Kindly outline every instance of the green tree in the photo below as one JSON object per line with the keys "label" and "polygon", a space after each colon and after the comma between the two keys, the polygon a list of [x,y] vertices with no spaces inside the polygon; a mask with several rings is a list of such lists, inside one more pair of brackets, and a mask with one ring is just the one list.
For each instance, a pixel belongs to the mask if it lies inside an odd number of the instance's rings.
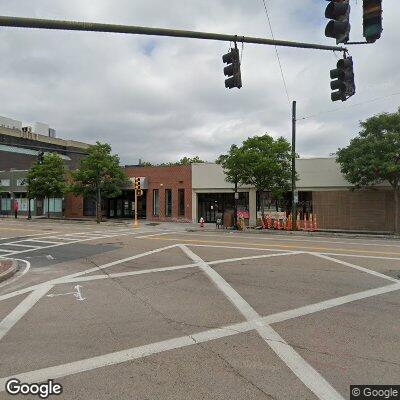
{"label": "green tree", "polygon": [[49,200],[51,198],[59,198],[63,197],[67,190],[66,176],[67,172],[63,160],[58,154],[52,153],[48,153],[43,156],[43,163],[35,163],[28,172],[27,177],[27,189],[28,199],[37,198],[47,198],[47,216],[50,217]]}
{"label": "green tree", "polygon": [[264,217],[264,200],[266,192],[271,192],[273,196],[277,199],[281,198],[285,192],[290,190],[291,174],[291,146],[285,138],[281,137],[276,140],[266,133],[266,135],[250,137],[244,141],[241,147],[232,146],[228,154],[220,156],[217,161],[223,166],[228,182],[254,186],[260,194],[261,198],[261,212]]}
{"label": "green tree", "polygon": [[226,181],[234,184],[235,188],[235,192],[237,192],[238,184],[239,184],[241,175],[243,171],[243,166],[244,158],[242,154],[241,149],[236,146],[238,145],[232,145],[228,153],[220,155],[216,161],[217,163],[221,165],[225,173]]}
{"label": "green tree", "polygon": [[354,189],[361,189],[371,187],[383,182],[389,182],[393,191],[395,207],[395,216],[394,229],[397,234],[399,231],[399,194],[400,172],[400,109],[394,113],[384,113],[373,116],[360,123],[361,130],[356,138],[352,139],[349,145],[345,148],[339,149],[337,153],[337,160],[341,167],[342,172],[348,181],[354,185]]}
{"label": "green tree", "polygon": [[171,162],[159,164],[159,166],[169,166],[186,165],[190,165],[194,163],[202,163],[206,162],[202,160],[197,156],[191,158],[186,156],[177,161],[178,162]]}
{"label": "green tree", "polygon": [[87,156],[81,160],[80,167],[76,171],[72,172],[72,179],[71,190],[74,194],[86,197],[91,197],[96,199],[96,219],[99,224],[102,216],[102,198],[107,197],[115,197],[119,195],[123,187],[129,183],[129,179],[124,173],[119,164],[119,156],[111,154],[111,146],[108,144],[103,144],[97,141],[96,145],[90,147]]}

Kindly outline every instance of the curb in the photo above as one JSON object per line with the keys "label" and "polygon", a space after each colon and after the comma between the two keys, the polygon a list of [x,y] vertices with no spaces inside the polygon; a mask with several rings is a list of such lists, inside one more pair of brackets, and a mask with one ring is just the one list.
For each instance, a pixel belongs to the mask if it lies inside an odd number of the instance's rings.
{"label": "curb", "polygon": [[[15,274],[18,270],[18,262],[14,260],[12,260],[11,266],[5,271],[1,273],[0,274],[0,283],[10,278],[15,275]],[[8,261],[6,260],[2,260],[1,262],[0,260],[0,266],[2,261]]]}

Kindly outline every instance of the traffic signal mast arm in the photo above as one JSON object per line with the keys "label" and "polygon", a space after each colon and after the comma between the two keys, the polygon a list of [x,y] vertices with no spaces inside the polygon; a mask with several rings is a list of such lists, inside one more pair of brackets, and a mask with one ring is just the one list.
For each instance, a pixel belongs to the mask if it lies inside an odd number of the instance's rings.
{"label": "traffic signal mast arm", "polygon": [[0,26],[11,27],[45,29],[83,31],[117,33],[160,36],[175,37],[233,42],[239,42],[253,44],[269,45],[298,48],[346,52],[348,50],[343,47],[322,45],[318,44],[260,38],[223,34],[203,32],[147,27],[96,23],[72,21],[53,20],[4,16],[0,16]]}

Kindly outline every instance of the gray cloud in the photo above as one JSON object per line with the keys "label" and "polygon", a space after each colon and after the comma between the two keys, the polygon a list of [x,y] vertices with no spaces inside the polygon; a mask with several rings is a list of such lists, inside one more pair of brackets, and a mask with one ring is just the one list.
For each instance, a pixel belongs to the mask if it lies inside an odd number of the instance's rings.
{"label": "gray cloud", "polygon": [[[291,138],[290,105],[285,95],[273,47],[244,45],[242,71],[244,87],[239,90],[225,90],[221,57],[228,48],[227,43],[165,38],[70,32],[37,31],[7,28],[0,28],[0,89],[2,96],[0,114],[25,121],[46,121],[56,128],[60,137],[92,142],[97,140],[110,142],[124,163],[135,163],[140,158],[156,162],[174,160],[184,155],[196,155],[212,161],[233,143],[238,143],[249,136],[266,132]],[[395,51],[398,39],[396,22],[400,16],[400,6],[396,0],[385,0],[384,36],[374,45],[352,47],[351,52],[355,60],[357,95],[344,104],[330,102],[329,71],[335,66],[336,56],[331,52],[279,48],[291,100],[298,100],[299,116],[313,116],[298,123],[298,152],[304,156],[327,155],[348,142],[358,131],[359,121],[374,113],[398,109],[400,95],[373,102],[364,102],[397,92],[400,82],[399,54]],[[0,14],[155,26],[270,37],[262,0],[193,0],[189,2],[174,0],[135,1],[121,0],[37,0],[0,3]],[[279,0],[268,0],[268,4],[276,38],[333,44],[332,40],[324,37],[324,9],[327,3],[314,0],[295,2],[285,6]],[[362,39],[361,1],[352,10],[352,40]]]}

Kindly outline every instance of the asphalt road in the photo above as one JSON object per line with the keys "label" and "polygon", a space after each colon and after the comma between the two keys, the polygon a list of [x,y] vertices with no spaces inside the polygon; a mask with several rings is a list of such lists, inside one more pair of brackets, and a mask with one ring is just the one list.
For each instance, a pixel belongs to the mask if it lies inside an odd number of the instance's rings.
{"label": "asphalt road", "polygon": [[350,384],[400,384],[400,242],[392,240],[261,235],[221,231],[186,233],[184,224],[151,226],[144,224],[137,229],[125,224],[101,225],[48,222],[0,221],[0,257],[18,258],[21,269],[14,278],[0,285],[0,399],[23,398],[40,398],[36,396],[11,396],[5,392],[6,382],[14,376],[24,383],[37,383],[53,379],[64,387],[59,399],[280,399],[329,400],[350,399]]}

